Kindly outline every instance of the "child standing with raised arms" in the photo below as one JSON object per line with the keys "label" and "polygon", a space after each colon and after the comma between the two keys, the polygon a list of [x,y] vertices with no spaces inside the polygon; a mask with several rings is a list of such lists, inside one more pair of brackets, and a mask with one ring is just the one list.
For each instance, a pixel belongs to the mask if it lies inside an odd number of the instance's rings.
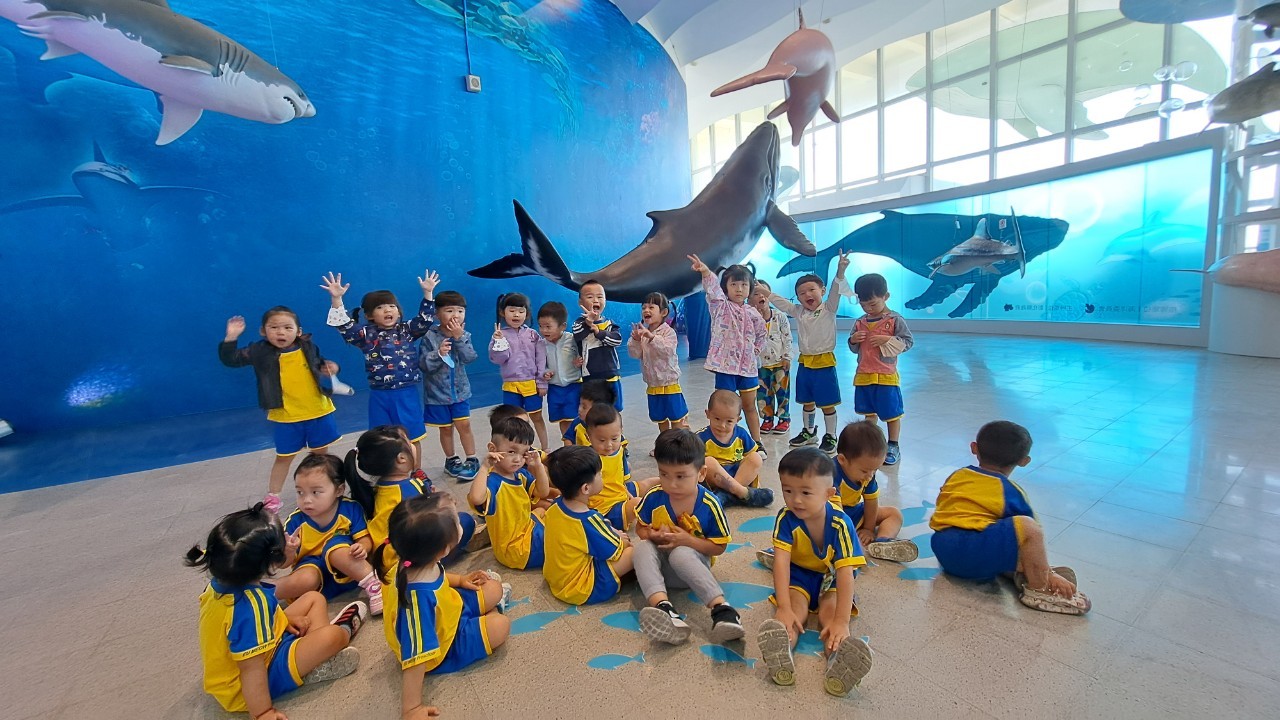
{"label": "child standing with raised arms", "polygon": [[659,432],[683,425],[688,413],[687,405],[679,383],[681,371],[676,351],[677,341],[676,333],[666,322],[669,312],[669,301],[663,293],[653,292],[646,296],[642,305],[642,323],[634,325],[627,347],[629,355],[641,361],[643,379],[648,387],[647,395],[650,420],[657,423]]}

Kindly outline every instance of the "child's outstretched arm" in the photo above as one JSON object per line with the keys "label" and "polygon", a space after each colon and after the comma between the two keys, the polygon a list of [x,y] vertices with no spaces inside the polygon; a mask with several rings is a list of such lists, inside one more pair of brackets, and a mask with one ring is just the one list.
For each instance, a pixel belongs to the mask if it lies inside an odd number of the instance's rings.
{"label": "child's outstretched arm", "polygon": [[851,253],[847,253],[841,250],[838,263],[836,276],[829,289],[828,294],[824,302],[824,308],[829,312],[835,313],[838,309],[843,292],[847,285],[845,274],[850,262],[850,257]]}
{"label": "child's outstretched arm", "polygon": [[425,664],[419,663],[402,670],[402,720],[418,720],[422,718],[439,717],[441,712],[435,707],[425,705],[422,701],[423,686],[425,678]]}
{"label": "child's outstretched arm", "polygon": [[331,306],[326,323],[339,331],[345,341],[362,349],[366,349],[365,324],[359,322],[348,313],[343,303],[343,297],[351,285],[342,283],[342,277],[340,273],[336,274],[330,272],[323,277],[320,287],[328,292],[331,298]]}
{"label": "child's outstretched arm", "polygon": [[286,716],[274,708],[269,689],[267,667],[262,656],[258,655],[237,662],[241,683],[241,689],[250,717],[256,720],[287,720]]}
{"label": "child's outstretched arm", "polygon": [[804,308],[787,300],[775,292],[770,292],[769,301],[772,305],[785,314],[794,317],[798,317]]}
{"label": "child's outstretched arm", "polygon": [[715,273],[696,255],[687,255],[692,264],[691,269],[701,275],[703,289],[707,296],[708,305],[718,304],[727,300],[717,281]]}
{"label": "child's outstretched arm", "polygon": [[775,618],[785,626],[796,638],[804,633],[804,620],[792,606],[791,602],[790,581],[791,551],[774,545],[774,562],[773,573],[774,597],[776,604]]}
{"label": "child's outstretched arm", "polygon": [[547,498],[550,493],[550,486],[549,475],[545,465],[542,461],[540,452],[536,450],[532,449],[526,455],[526,466],[534,478],[534,494],[540,498]]}
{"label": "child's outstretched arm", "polygon": [[424,275],[417,278],[419,285],[423,292],[423,299],[420,305],[419,312],[409,322],[409,329],[411,337],[422,337],[430,328],[436,320],[433,298],[433,292],[439,281],[439,274],[429,270],[424,270]]}
{"label": "child's outstretched arm", "polygon": [[487,513],[488,508],[491,498],[488,486],[488,480],[493,464],[501,460],[501,456],[495,457],[495,453],[489,453],[481,467],[472,481],[467,494],[467,500],[469,505],[478,511]]}
{"label": "child's outstretched arm", "polygon": [[219,360],[228,367],[242,367],[251,364],[248,348],[237,348],[236,343],[245,330],[246,324],[243,316],[233,316],[226,322],[226,333],[222,342],[219,346]]}

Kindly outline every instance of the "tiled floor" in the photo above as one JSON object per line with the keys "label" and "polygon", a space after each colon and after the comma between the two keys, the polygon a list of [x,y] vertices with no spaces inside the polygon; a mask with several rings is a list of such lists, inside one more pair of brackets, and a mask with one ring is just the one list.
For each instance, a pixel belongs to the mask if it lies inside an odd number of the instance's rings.
{"label": "tiled floor", "polygon": [[[520,602],[510,612],[521,630],[494,658],[461,674],[427,680],[426,698],[454,718],[707,717],[1012,717],[1061,718],[1276,717],[1280,696],[1280,363],[1190,349],[924,333],[903,361],[907,409],[901,465],[882,474],[882,500],[902,506],[926,557],[905,568],[884,562],[861,576],[855,634],[869,637],[876,665],[859,690],[843,701],[822,694],[819,658],[802,654],[797,688],[776,688],[765,678],[753,640],[716,660],[704,652],[709,620],[693,602],[681,602],[696,631],[687,647],[653,647],[626,625],[641,601],[633,584],[611,603],[568,615],[534,573],[506,572]],[[197,598],[205,579],[178,562],[185,549],[205,534],[218,516],[260,498],[271,454],[256,453],[0,497],[0,617],[5,617],[0,672],[4,718],[212,718],[225,716],[201,691],[195,630]],[[1040,614],[1020,606],[1008,585],[976,585],[940,577],[928,552],[927,504],[948,472],[968,461],[967,445],[982,422],[1003,417],[1028,425],[1035,439],[1032,466],[1018,475],[1046,526],[1052,562],[1074,566],[1095,610],[1085,619]],[[399,707],[399,675],[376,623],[356,640],[365,661],[354,677],[302,690],[278,703],[293,718],[395,718]],[[768,616],[768,575],[754,564],[753,549],[769,542],[766,513],[729,510],[737,548],[715,566],[752,627]],[[646,451],[655,433],[646,421],[639,378],[628,378],[627,428],[637,475],[654,470]],[[699,407],[710,387],[708,374],[689,367],[685,384],[691,407]],[[493,566],[484,555],[464,559],[463,568]],[[772,469],[786,444],[771,435]],[[431,446],[428,469],[439,469],[439,451]]]}

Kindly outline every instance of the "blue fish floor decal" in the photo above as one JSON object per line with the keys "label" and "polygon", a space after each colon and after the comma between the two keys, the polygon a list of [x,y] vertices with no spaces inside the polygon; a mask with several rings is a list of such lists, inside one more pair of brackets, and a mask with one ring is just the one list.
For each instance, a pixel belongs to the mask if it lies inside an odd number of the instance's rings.
{"label": "blue fish floor decal", "polygon": [[639,622],[639,613],[634,611],[624,611],[613,613],[605,616],[600,620],[607,626],[628,631],[637,632],[641,632]]}
{"label": "blue fish floor decal", "polygon": [[594,669],[603,670],[614,670],[634,662],[642,665],[645,661],[644,652],[634,656],[630,656],[619,654],[606,654],[598,656],[587,661],[587,666]]}
{"label": "blue fish floor decal", "polygon": [[937,567],[908,567],[899,572],[898,577],[905,580],[931,580],[941,573],[941,569]]}
{"label": "blue fish floor decal", "polygon": [[717,663],[740,664],[746,665],[749,668],[754,668],[757,660],[746,658],[729,648],[721,645],[701,645],[699,651],[704,655],[712,659],[712,661]]}
{"label": "blue fish floor decal", "polygon": [[726,549],[724,554],[728,554],[744,547],[752,547],[754,544],[748,541],[739,543],[735,542],[731,542],[726,545]]}
{"label": "blue fish floor decal", "polygon": [[571,606],[562,611],[540,612],[514,619],[511,624],[510,635],[515,636],[539,631],[543,629],[550,623],[563,616],[576,616],[582,614],[576,606]]}
{"label": "blue fish floor decal", "polygon": [[[758,584],[734,582],[722,582],[721,586],[727,603],[738,609],[751,608],[754,604],[766,601],[773,591],[773,587]],[[691,590],[687,595],[689,602],[700,603]]]}
{"label": "blue fish floor decal", "polygon": [[737,532],[743,533],[756,532],[772,532],[776,517],[769,515],[752,518],[744,522],[737,528]]}

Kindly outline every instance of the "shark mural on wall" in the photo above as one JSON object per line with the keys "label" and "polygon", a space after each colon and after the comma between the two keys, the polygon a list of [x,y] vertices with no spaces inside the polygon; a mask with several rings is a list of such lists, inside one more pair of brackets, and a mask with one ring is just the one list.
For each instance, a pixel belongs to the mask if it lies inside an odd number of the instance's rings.
{"label": "shark mural on wall", "polygon": [[[886,209],[882,218],[856,229],[812,258],[798,257],[786,263],[778,272],[779,277],[804,272],[813,272],[825,278],[829,276],[831,262],[842,252],[866,253],[891,258],[911,272],[933,281],[923,294],[906,302],[907,309],[922,309],[941,303],[966,285],[973,285],[962,302],[947,314],[955,319],[968,315],[981,305],[1006,275],[1022,272],[1024,265],[1018,262],[1006,262],[975,268],[955,276],[935,274],[931,263],[953,249],[962,238],[970,238],[989,233],[979,227],[1004,229],[997,239],[1013,241],[1012,216],[991,213],[975,216],[934,213],[908,214]],[[1061,219],[1017,216],[1026,263],[1059,246],[1067,234],[1070,225]]]}

